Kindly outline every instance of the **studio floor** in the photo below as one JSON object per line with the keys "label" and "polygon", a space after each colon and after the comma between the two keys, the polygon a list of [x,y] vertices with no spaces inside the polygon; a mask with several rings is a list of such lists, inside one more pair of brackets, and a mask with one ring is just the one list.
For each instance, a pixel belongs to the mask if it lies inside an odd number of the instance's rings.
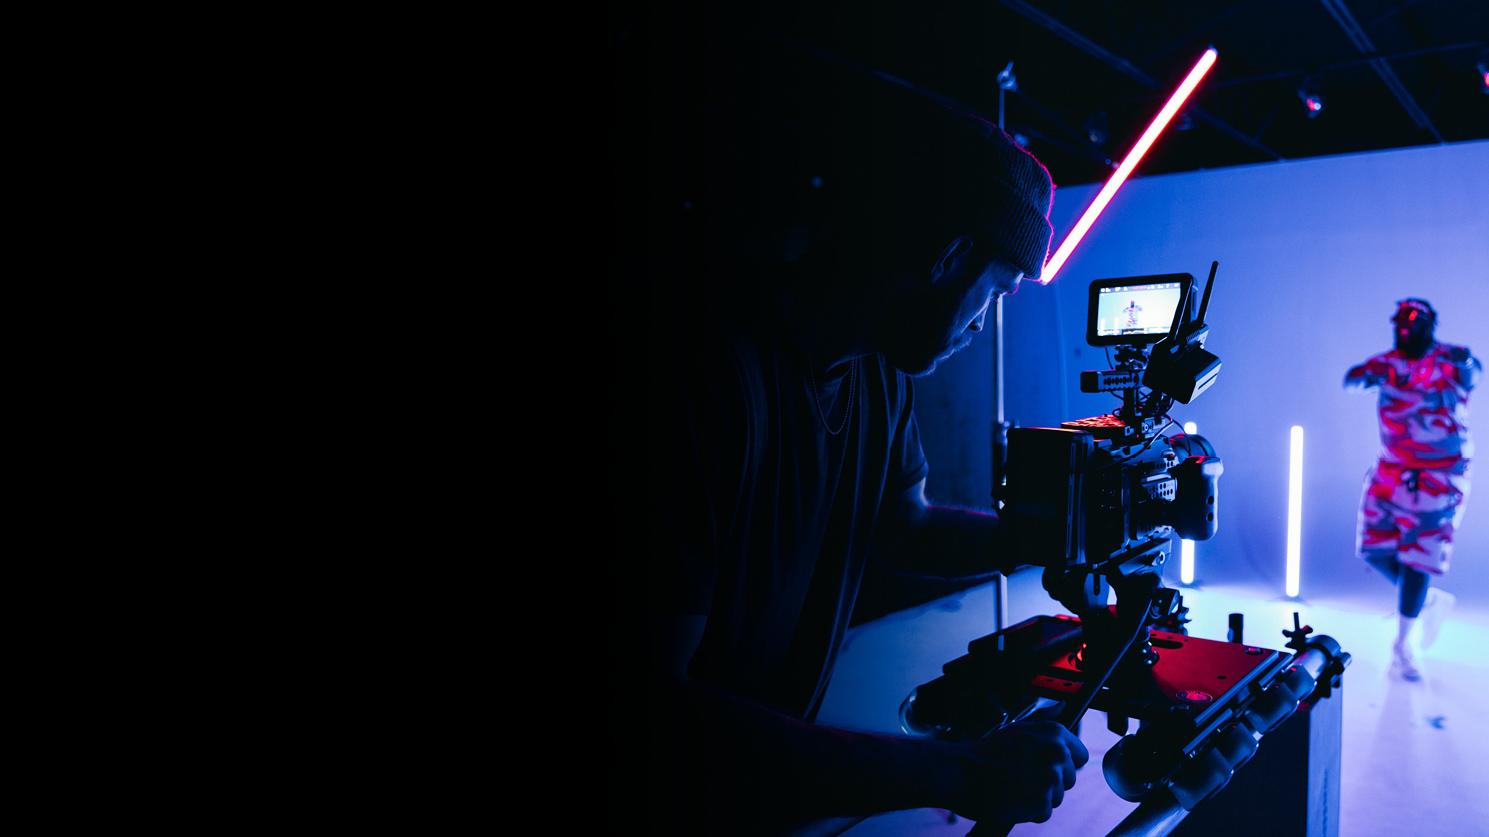
{"label": "studio floor", "polygon": [[[1340,834],[1349,837],[1384,835],[1489,835],[1489,716],[1489,614],[1460,605],[1450,613],[1435,644],[1419,657],[1425,679],[1414,684],[1392,676],[1389,664],[1396,623],[1386,589],[1379,601],[1268,598],[1263,591],[1203,587],[1183,590],[1193,620],[1188,631],[1195,636],[1224,640],[1229,612],[1246,614],[1246,643],[1281,649],[1295,610],[1319,632],[1333,636],[1354,658],[1344,678]],[[966,642],[992,632],[993,585],[985,585],[857,627],[850,633],[819,718],[821,723],[857,729],[898,733],[898,706],[913,687],[939,675],[941,664],[965,652]],[[1135,807],[1111,793],[1100,771],[1101,758],[1117,739],[1094,711],[1081,732],[1092,758],[1049,822],[1016,826],[1011,834],[1101,836]],[[972,824],[937,810],[921,809],[871,817],[843,833],[848,837],[874,837],[966,834]],[[1009,624],[1057,609],[1040,588],[1038,572],[1025,571],[1009,580]]]}

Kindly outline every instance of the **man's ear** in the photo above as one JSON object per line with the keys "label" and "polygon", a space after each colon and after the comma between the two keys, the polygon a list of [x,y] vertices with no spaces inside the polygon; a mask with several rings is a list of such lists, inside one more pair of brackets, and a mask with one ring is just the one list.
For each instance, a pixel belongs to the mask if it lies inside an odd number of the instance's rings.
{"label": "man's ear", "polygon": [[942,277],[956,269],[958,261],[967,257],[973,246],[973,240],[967,236],[957,236],[943,250],[932,269],[931,276],[933,283],[941,281]]}

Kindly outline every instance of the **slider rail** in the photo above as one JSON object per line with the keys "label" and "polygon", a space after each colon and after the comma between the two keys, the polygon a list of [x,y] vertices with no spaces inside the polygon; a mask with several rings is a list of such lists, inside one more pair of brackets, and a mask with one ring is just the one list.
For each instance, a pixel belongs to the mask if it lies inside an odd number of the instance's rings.
{"label": "slider rail", "polygon": [[[1156,788],[1120,823],[1108,833],[1106,837],[1167,837],[1190,812],[1178,800],[1169,786],[1166,784]],[[1330,696],[1332,688],[1331,680],[1349,664],[1350,655],[1346,653],[1332,654],[1324,646],[1323,640],[1333,643],[1328,637],[1320,636],[1299,651],[1284,665],[1278,668],[1272,685],[1284,674],[1300,668],[1313,679],[1313,687],[1289,711],[1276,721],[1270,729],[1274,730],[1294,714],[1302,703]],[[1240,702],[1241,706],[1252,703],[1255,698],[1267,690],[1250,693],[1246,700]]]}

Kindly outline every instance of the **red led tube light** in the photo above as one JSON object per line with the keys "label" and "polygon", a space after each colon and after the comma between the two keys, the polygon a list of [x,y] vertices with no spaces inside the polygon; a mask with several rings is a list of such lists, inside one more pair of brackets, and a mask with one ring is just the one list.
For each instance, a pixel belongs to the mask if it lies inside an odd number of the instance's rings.
{"label": "red led tube light", "polygon": [[1217,50],[1208,48],[1138,140],[1044,267],[1039,283],[1046,285],[1050,283],[1095,221],[1144,156],[1159,135],[1181,108],[1217,59]]}

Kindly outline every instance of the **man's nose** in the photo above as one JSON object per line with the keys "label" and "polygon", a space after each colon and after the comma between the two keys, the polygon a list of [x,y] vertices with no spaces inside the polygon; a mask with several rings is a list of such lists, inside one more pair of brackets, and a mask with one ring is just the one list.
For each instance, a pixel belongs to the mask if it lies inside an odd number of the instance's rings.
{"label": "man's nose", "polygon": [[983,329],[984,324],[987,312],[987,307],[984,307],[970,323],[968,327],[970,331],[980,333]]}

